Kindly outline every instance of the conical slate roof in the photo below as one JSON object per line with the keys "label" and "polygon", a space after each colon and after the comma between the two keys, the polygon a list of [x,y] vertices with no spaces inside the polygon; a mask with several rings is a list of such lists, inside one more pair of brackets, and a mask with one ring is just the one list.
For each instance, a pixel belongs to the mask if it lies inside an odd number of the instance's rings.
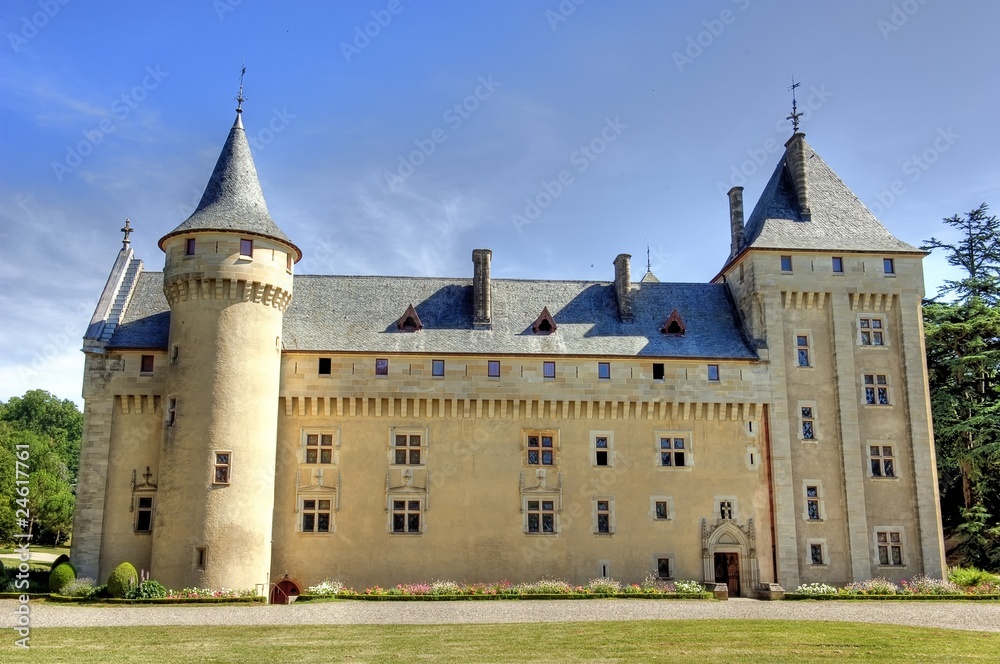
{"label": "conical slate roof", "polygon": [[188,219],[158,241],[161,249],[168,238],[183,233],[194,231],[212,231],[235,232],[266,237],[286,244],[296,252],[296,261],[302,258],[302,252],[278,227],[269,214],[242,123],[239,111],[197,209]]}
{"label": "conical slate roof", "polygon": [[[795,134],[779,162],[745,226],[742,250],[749,248],[806,250],[925,253],[894,237],[806,142],[803,134]],[[809,213],[804,215],[795,186],[792,151],[798,149],[795,141],[801,141],[804,171]]]}

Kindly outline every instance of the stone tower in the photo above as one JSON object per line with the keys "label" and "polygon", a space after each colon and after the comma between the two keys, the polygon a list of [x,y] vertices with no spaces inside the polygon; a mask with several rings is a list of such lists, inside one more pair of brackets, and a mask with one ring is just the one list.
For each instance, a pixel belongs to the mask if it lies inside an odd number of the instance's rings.
{"label": "stone tower", "polygon": [[249,588],[269,582],[282,325],[284,312],[292,299],[292,268],[302,254],[269,216],[239,112],[197,209],[188,219],[158,241],[165,256],[163,290],[170,307],[168,366],[164,403],[165,427],[161,450],[159,488],[151,557],[151,575],[169,587]]}

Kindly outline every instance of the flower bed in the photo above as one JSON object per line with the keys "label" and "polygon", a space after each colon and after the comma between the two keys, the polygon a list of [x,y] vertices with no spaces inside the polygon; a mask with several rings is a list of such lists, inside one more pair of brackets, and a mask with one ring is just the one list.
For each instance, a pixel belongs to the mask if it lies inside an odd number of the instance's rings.
{"label": "flower bed", "polygon": [[785,599],[794,600],[812,599],[827,600],[875,599],[882,600],[991,600],[1000,599],[1000,577],[986,573],[972,573],[968,570],[952,569],[949,573],[949,580],[936,579],[919,575],[898,584],[880,577],[852,583],[840,588],[818,583],[801,585],[793,591],[785,593]]}

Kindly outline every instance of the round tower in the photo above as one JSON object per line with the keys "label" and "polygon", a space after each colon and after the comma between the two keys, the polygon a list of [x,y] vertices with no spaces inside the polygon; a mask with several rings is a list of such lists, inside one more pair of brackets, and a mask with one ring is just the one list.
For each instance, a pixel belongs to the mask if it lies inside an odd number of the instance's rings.
{"label": "round tower", "polygon": [[196,211],[184,222],[158,241],[165,254],[164,291],[170,307],[169,366],[164,404],[165,421],[151,560],[151,575],[168,587],[249,588],[269,582],[282,327],[283,314],[292,298],[292,268],[302,254],[270,218],[238,110],[237,117]]}

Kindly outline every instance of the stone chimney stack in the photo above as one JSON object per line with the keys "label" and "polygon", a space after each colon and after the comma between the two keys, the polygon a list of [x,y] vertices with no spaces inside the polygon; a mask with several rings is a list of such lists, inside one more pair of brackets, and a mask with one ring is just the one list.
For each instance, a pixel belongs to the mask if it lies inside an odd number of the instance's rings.
{"label": "stone chimney stack", "polygon": [[631,320],[633,317],[630,271],[630,260],[631,256],[628,254],[619,254],[614,261],[615,271],[615,292],[618,304],[619,313],[622,320]]}
{"label": "stone chimney stack", "polygon": [[491,329],[491,292],[490,269],[492,251],[488,249],[474,249],[472,255],[472,259],[474,266],[473,289],[473,326],[477,329]]}
{"label": "stone chimney stack", "polygon": [[811,216],[808,197],[808,186],[806,174],[805,134],[797,131],[786,143],[786,164],[792,179],[799,207],[801,221],[811,221]]}
{"label": "stone chimney stack", "polygon": [[728,193],[731,228],[731,249],[730,260],[736,257],[742,248],[744,241],[744,218],[743,195],[743,187],[737,187],[730,188]]}

